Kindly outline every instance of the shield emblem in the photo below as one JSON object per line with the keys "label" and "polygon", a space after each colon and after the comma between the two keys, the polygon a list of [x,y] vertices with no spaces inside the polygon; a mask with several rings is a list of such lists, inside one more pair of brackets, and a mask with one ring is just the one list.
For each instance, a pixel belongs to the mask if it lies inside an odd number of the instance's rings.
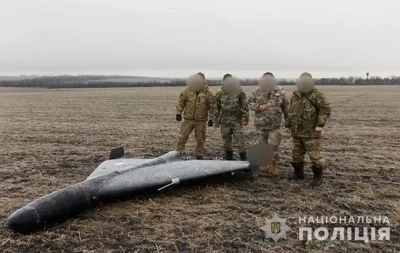
{"label": "shield emblem", "polygon": [[271,225],[271,231],[273,234],[277,234],[280,233],[280,222],[272,222]]}

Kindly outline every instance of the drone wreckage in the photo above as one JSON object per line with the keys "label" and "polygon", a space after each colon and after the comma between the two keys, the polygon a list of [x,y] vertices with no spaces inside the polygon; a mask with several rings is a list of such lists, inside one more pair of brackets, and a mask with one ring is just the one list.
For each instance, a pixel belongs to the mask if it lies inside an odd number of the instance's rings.
{"label": "drone wreckage", "polygon": [[173,185],[188,181],[193,181],[217,175],[242,171],[249,171],[256,177],[259,172],[259,166],[269,163],[272,159],[273,147],[267,144],[259,144],[248,148],[248,161],[197,160],[184,160],[177,151],[172,151],[158,157],[150,159],[129,159],[124,157],[124,148],[112,149],[109,158],[98,166],[85,181],[48,194],[30,203],[11,214],[5,222],[5,226],[15,232],[24,234],[38,231],[53,223],[65,221],[70,217],[89,208],[99,202],[118,199],[127,196],[132,196],[136,193],[158,189],[159,191]]}

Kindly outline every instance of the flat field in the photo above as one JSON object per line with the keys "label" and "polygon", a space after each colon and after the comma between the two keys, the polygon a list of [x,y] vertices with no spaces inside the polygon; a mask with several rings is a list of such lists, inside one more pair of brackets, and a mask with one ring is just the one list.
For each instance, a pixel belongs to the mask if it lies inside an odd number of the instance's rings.
{"label": "flat field", "polygon": [[[196,185],[172,187],[158,194],[141,195],[126,201],[106,203],[45,231],[26,236],[18,235],[0,228],[0,252],[397,252],[400,248],[400,98],[400,87],[390,86],[346,87],[333,86],[319,88],[326,93],[333,109],[332,116],[327,125],[323,139],[326,162],[325,184],[316,190],[308,187],[312,176],[308,163],[305,182],[289,182],[286,177],[291,173],[290,162],[291,144],[290,137],[284,136],[281,147],[281,174],[277,179],[264,175],[253,181],[239,174],[225,177]],[[24,89],[0,89],[0,227],[7,216],[30,201],[53,191],[84,180],[98,164],[107,158],[110,148],[123,145],[126,149],[128,157],[148,158],[157,156],[174,149],[180,124],[175,121],[174,108],[181,88],[111,88],[107,89],[62,89],[58,90]],[[368,243],[357,241],[299,241],[299,216],[389,216],[391,231],[391,241],[380,241]],[[291,229],[287,234],[288,238],[277,243],[265,239],[260,229],[275,212],[282,218],[287,218],[287,224]],[[206,145],[209,159],[219,159],[223,154],[219,130],[208,129]],[[255,127],[251,124],[245,129],[248,145],[256,143]],[[193,154],[195,143],[192,136],[187,146],[188,153]],[[289,97],[294,87],[285,87]],[[244,87],[248,95],[255,87]],[[331,230],[336,224],[327,224]]]}

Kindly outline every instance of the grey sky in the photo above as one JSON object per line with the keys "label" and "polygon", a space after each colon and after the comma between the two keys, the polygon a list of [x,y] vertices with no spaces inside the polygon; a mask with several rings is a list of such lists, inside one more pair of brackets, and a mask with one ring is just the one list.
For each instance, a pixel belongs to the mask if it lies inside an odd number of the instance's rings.
{"label": "grey sky", "polygon": [[364,75],[368,71],[373,75],[400,75],[400,0],[205,0],[199,1],[180,0],[0,0],[0,74],[118,74],[164,76],[187,76],[194,72],[203,71],[209,76],[220,76],[227,71],[241,77],[256,77],[267,71],[274,71],[278,76],[295,77],[302,71],[310,71],[316,76]]}

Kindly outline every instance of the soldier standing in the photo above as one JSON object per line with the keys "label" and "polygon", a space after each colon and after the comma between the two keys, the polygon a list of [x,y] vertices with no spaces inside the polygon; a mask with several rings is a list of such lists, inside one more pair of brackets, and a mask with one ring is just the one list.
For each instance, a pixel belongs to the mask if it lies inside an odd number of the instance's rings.
{"label": "soldier standing", "polygon": [[249,117],[249,109],[245,93],[242,90],[240,86],[240,80],[235,78],[230,74],[226,74],[223,78],[221,90],[216,93],[215,98],[214,115],[213,120],[214,124],[214,128],[218,128],[220,126],[222,138],[224,143],[225,159],[228,160],[233,160],[232,136],[235,142],[235,145],[242,161],[247,161],[246,152],[246,146],[243,131],[243,127],[248,125]]}
{"label": "soldier standing", "polygon": [[307,152],[312,163],[312,169],[314,176],[313,182],[310,184],[313,186],[318,186],[322,184],[323,158],[321,154],[321,145],[320,140],[323,128],[331,113],[331,108],[324,94],[314,87],[314,83],[311,74],[307,73],[303,73],[300,77],[297,83],[297,90],[293,92],[290,102],[289,115],[285,125],[288,132],[290,131],[293,138],[292,165],[294,168],[294,174],[292,179],[299,180],[304,179],[304,157]]}
{"label": "soldier standing", "polygon": [[[181,128],[176,150],[183,154],[188,139],[193,130],[194,130],[197,143],[196,150],[196,159],[202,160],[205,155],[205,148],[204,148],[206,136],[206,126],[208,118],[208,114],[212,114],[214,103],[214,97],[211,91],[208,87],[203,74],[199,73],[188,78],[187,86],[180,94],[178,103],[176,107],[176,121],[182,121],[182,113],[184,113],[184,121]],[[212,120],[208,120],[208,126],[212,126]]]}
{"label": "soldier standing", "polygon": [[287,120],[289,103],[283,89],[277,85],[277,81],[274,77],[272,73],[268,72],[267,71],[259,81],[259,86],[253,93],[249,100],[249,106],[251,110],[255,111],[255,125],[260,143],[267,143],[274,147],[274,151],[272,161],[272,163],[261,167],[262,171],[269,172],[276,176],[278,173],[277,163],[279,159],[279,148],[281,141],[281,136],[282,114],[285,120]]}

